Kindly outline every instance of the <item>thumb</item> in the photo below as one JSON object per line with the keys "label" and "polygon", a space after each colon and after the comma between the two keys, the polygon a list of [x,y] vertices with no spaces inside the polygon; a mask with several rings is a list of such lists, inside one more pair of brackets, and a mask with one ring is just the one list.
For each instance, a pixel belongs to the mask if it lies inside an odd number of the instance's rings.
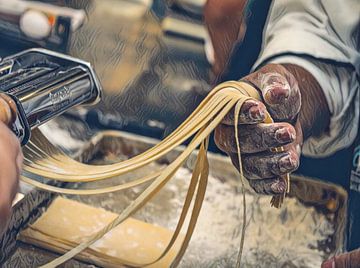
{"label": "thumb", "polygon": [[296,79],[284,66],[276,64],[268,64],[257,71],[245,77],[243,80],[249,82],[255,86],[261,93],[268,110],[274,119],[274,120],[279,121],[290,122],[296,117],[300,110],[301,102],[301,97],[299,87]]}

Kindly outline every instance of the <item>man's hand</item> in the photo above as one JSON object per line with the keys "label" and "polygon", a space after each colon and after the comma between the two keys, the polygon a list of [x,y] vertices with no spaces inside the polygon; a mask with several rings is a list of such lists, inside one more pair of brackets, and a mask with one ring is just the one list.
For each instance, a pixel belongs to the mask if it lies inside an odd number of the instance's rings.
{"label": "man's hand", "polygon": [[[301,102],[301,98],[299,88],[296,80],[293,75],[280,65],[269,65],[248,76],[243,80],[250,82],[260,90],[264,100],[264,102],[250,100],[244,103],[240,113],[239,139],[241,147],[244,174],[256,192],[268,194],[278,194],[283,193],[286,189],[286,183],[278,177],[293,171],[299,166],[299,160],[300,148],[302,141],[302,132],[300,127],[295,128],[295,120],[300,110]],[[234,134],[234,121],[231,112],[217,128],[215,132],[215,139],[216,143],[220,149],[228,153],[231,158],[234,165],[238,167],[237,151]],[[275,121],[280,121],[279,123],[267,124],[260,123],[265,119],[265,113],[267,109]],[[271,148],[276,148],[284,145],[285,151],[280,153],[270,151]]]}
{"label": "man's hand", "polygon": [[[249,82],[262,92],[263,102],[251,100],[245,102],[240,112],[239,124],[239,138],[242,154],[243,173],[256,192],[266,194],[283,194],[287,188],[286,182],[279,177],[298,169],[303,137],[319,134],[328,123],[329,114],[325,99],[320,87],[314,78],[306,71],[298,66],[269,64],[265,66],[258,71],[247,76],[242,80]],[[235,137],[233,111],[231,111],[215,131],[215,141],[218,147],[230,156],[234,165],[238,168],[237,151]],[[266,110],[270,113],[275,122],[271,124],[260,123],[264,120]],[[284,152],[274,152],[270,149],[284,146]],[[317,123],[322,120],[322,124]]]}
{"label": "man's hand", "polygon": [[14,199],[18,189],[18,183],[22,165],[23,156],[19,142],[17,138],[10,130],[7,125],[2,122],[10,123],[11,119],[5,114],[13,113],[12,104],[5,96],[5,99],[0,96],[0,114],[1,112],[0,121],[0,237],[4,231],[11,213],[12,202]]}

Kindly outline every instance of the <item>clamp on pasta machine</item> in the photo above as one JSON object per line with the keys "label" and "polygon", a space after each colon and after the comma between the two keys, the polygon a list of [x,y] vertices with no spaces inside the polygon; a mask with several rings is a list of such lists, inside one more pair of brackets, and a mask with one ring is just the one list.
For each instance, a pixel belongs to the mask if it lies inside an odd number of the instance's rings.
{"label": "clamp on pasta machine", "polygon": [[31,134],[31,130],[77,105],[91,105],[97,103],[100,99],[102,90],[98,79],[93,69],[89,63],[66,55],[43,49],[30,49],[3,59],[0,63],[0,92],[8,103],[12,110],[12,118],[9,122],[9,126],[19,139],[23,146],[27,143]]}

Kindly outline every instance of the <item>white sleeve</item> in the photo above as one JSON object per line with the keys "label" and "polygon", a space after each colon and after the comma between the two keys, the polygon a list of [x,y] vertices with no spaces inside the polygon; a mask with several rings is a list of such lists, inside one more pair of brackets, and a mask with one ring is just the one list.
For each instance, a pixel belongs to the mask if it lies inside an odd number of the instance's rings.
{"label": "white sleeve", "polygon": [[324,91],[331,115],[329,130],[320,137],[315,138],[311,137],[304,143],[303,150],[303,155],[314,157],[324,157],[336,152],[351,145],[356,137],[359,127],[359,117],[360,103],[359,84],[356,73],[350,68],[344,67],[339,67],[321,62],[311,58],[291,56],[281,56],[272,59],[270,63],[289,63],[297,65],[309,71],[317,80]]}
{"label": "white sleeve", "polygon": [[360,19],[360,0],[346,0],[341,1],[333,0],[320,1],[312,0],[276,0],[272,6],[264,32],[264,38],[262,50],[259,58],[255,64],[254,69],[266,63],[291,63],[302,67],[311,73],[323,89],[331,114],[331,119],[329,131],[319,138],[309,138],[304,145],[302,154],[314,157],[324,157],[348,146],[353,142],[357,134],[359,126],[359,101],[360,95],[359,90],[360,56],[359,47],[360,31],[359,27]]}

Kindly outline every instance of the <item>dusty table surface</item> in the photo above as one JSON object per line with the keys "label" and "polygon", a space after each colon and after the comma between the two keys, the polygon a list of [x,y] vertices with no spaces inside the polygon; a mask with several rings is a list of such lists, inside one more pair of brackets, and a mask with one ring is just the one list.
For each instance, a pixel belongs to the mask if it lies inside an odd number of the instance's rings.
{"label": "dusty table surface", "polygon": [[[282,209],[278,210],[270,207],[269,202],[271,197],[255,195],[252,191],[247,191],[248,219],[244,253],[244,267],[319,267],[322,261],[330,255],[341,250],[343,223],[337,221],[344,212],[344,197],[341,192],[337,192],[336,186],[294,177],[292,181],[292,187],[291,198],[287,198]],[[208,187],[205,200],[194,235],[180,267],[233,267],[238,249],[240,228],[242,223],[241,209],[242,205],[242,198],[239,192],[237,174],[226,157],[210,154],[209,156],[211,169]],[[191,174],[189,169],[193,161],[189,160],[185,167],[180,169],[175,176],[154,199],[135,215],[136,218],[172,229],[175,227]],[[132,156],[152,146],[153,140],[124,133],[114,132],[99,133],[88,146],[82,148],[83,159],[95,164],[116,162]],[[120,193],[113,193],[88,197],[67,197],[95,206],[99,206],[119,214],[141,191],[143,186],[127,190]],[[8,262],[6,267],[35,267],[53,258],[55,255],[46,251],[20,244],[19,248]],[[176,151],[164,159],[160,159],[158,163],[151,166],[151,170],[160,168],[172,161],[176,155]],[[104,182],[98,182],[96,186],[110,186],[117,178]],[[130,180],[133,175],[122,177],[122,180]],[[149,170],[145,169],[139,173],[148,174]],[[79,184],[79,188],[90,187]],[[330,202],[335,202],[335,206],[329,206]],[[55,129],[53,124],[49,129]],[[301,200],[295,197],[301,195]]]}

